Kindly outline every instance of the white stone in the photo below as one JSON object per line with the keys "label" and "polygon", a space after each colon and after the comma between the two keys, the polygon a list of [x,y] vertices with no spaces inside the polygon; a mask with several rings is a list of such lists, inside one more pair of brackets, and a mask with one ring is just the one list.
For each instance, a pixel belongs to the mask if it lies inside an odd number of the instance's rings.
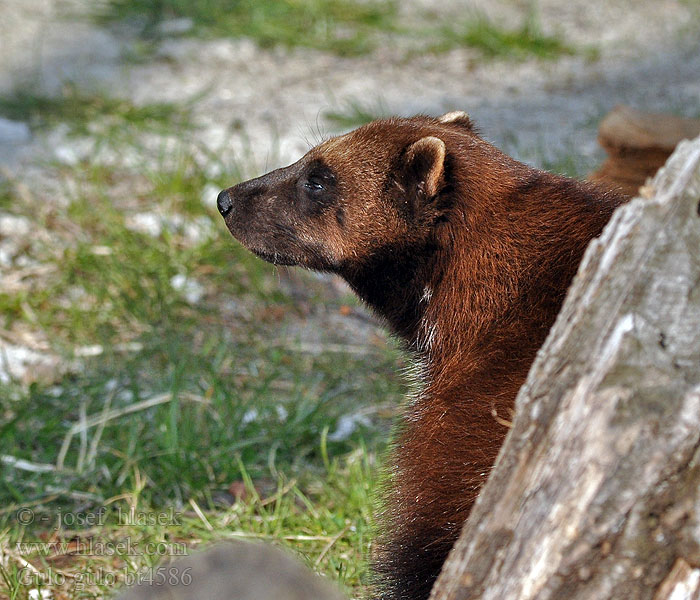
{"label": "white stone", "polygon": [[27,218],[20,216],[4,214],[6,215],[0,215],[0,237],[27,236],[31,230],[31,223]]}
{"label": "white stone", "polygon": [[139,214],[129,215],[125,220],[125,225],[129,230],[148,235],[153,237],[157,237],[161,235],[163,228],[163,221],[162,217],[154,213],[137,213]]}
{"label": "white stone", "polygon": [[4,247],[0,244],[0,266],[10,266],[12,263],[12,254]]}
{"label": "white stone", "polygon": [[344,415],[339,418],[336,429],[332,433],[328,435],[328,440],[333,441],[345,441],[356,430],[358,425],[370,426],[371,422],[367,416],[363,414],[357,413],[356,414]]}
{"label": "white stone", "polygon": [[28,142],[31,138],[31,131],[29,127],[26,123],[7,119],[0,117],[0,145],[7,144],[15,145]]}
{"label": "white stone", "polygon": [[193,279],[183,274],[178,274],[173,277],[170,282],[173,289],[181,293],[187,302],[191,304],[197,304],[201,299],[204,294],[204,290],[203,286]]}
{"label": "white stone", "polygon": [[191,31],[194,26],[194,21],[190,18],[178,18],[166,20],[160,23],[157,28],[157,32],[161,35],[180,35]]}
{"label": "white stone", "polygon": [[256,421],[259,415],[257,409],[251,408],[245,412],[241,420],[242,424],[247,424]]}
{"label": "white stone", "polygon": [[0,340],[0,383],[10,383],[11,380],[22,380],[26,379],[27,372],[33,368],[39,366],[48,366],[56,361],[52,357],[36,352],[27,347],[10,344]]}
{"label": "white stone", "polygon": [[66,145],[62,145],[54,148],[54,154],[57,160],[62,163],[66,165],[73,166],[77,165],[80,160],[80,158],[74,147]]}
{"label": "white stone", "polygon": [[203,187],[201,198],[203,203],[206,207],[211,209],[216,210],[217,204],[217,199],[218,195],[221,190],[218,186],[212,183],[208,183]]}

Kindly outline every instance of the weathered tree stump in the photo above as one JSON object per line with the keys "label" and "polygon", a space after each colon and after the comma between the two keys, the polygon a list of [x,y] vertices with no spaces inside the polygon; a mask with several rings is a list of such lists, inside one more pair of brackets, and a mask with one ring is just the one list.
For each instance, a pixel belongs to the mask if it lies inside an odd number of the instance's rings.
{"label": "weathered tree stump", "polygon": [[646,192],[646,198],[637,198],[618,210],[599,240],[590,245],[562,310],[517,399],[515,420],[493,471],[431,594],[433,600],[491,599],[496,600],[570,600],[699,598],[700,582],[700,139],[682,143]]}
{"label": "weathered tree stump", "polygon": [[589,176],[589,179],[603,182],[619,188],[630,196],[636,195],[638,190],[648,178],[653,177],[658,170],[666,161],[680,141],[694,138],[700,134],[700,120],[683,118],[672,115],[643,112],[621,104],[605,116],[599,125],[598,141],[608,154],[608,158],[596,172]]}

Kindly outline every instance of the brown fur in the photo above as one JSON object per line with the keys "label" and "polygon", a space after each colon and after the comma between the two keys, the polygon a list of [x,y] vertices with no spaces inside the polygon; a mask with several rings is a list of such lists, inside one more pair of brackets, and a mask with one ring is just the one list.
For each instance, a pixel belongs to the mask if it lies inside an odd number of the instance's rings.
{"label": "brown fur", "polygon": [[394,446],[395,464],[391,472],[383,522],[386,529],[375,564],[381,596],[388,600],[425,599],[437,574],[494,462],[505,435],[515,396],[559,309],[587,243],[599,233],[622,198],[593,186],[533,169],[506,156],[475,134],[465,113],[451,113],[439,119],[424,117],[378,121],[317,146],[294,165],[224,191],[219,202],[231,232],[254,252],[278,264],[292,264],[339,273],[412,349],[422,370],[423,390],[409,405]]}

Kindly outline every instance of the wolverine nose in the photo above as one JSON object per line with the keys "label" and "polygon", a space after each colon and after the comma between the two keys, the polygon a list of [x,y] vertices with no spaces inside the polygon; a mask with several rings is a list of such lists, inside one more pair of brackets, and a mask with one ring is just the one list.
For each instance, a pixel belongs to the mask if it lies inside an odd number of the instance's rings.
{"label": "wolverine nose", "polygon": [[232,209],[232,202],[227,189],[221,192],[220,192],[217,198],[217,207],[221,215],[225,217]]}

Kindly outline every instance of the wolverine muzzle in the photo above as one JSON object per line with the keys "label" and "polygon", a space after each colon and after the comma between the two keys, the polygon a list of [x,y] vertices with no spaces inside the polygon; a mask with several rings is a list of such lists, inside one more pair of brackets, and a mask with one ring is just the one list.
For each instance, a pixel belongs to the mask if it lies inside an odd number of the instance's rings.
{"label": "wolverine muzzle", "polygon": [[220,192],[217,198],[217,207],[220,213],[225,218],[230,212],[232,208],[232,201],[228,192],[228,190],[224,190]]}

